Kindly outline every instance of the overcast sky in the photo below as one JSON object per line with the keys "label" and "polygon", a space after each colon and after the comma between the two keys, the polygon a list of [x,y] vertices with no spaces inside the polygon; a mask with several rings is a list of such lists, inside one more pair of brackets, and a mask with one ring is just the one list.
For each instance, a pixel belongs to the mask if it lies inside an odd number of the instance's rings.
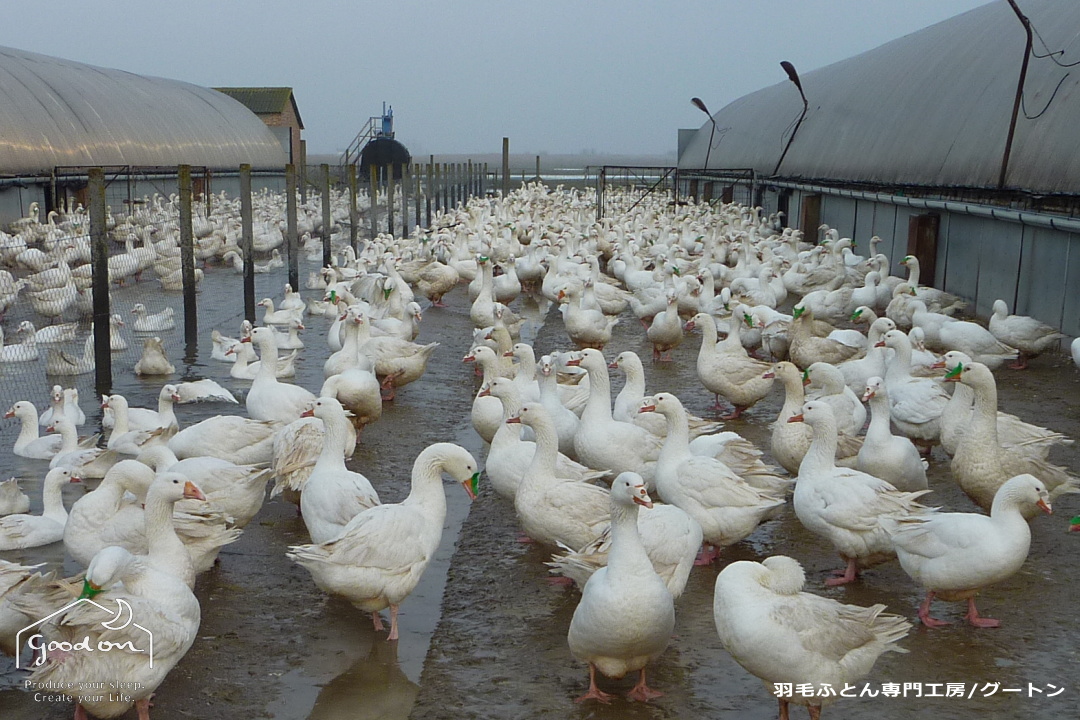
{"label": "overcast sky", "polygon": [[700,127],[707,118],[688,101],[699,95],[713,112],[748,92],[785,80],[779,61],[788,59],[801,73],[841,60],[978,6],[988,0],[535,0],[386,0],[382,2],[317,0],[135,0],[22,2],[4,3],[0,44],[111,68],[212,86],[293,86],[311,154],[341,152],[371,115],[380,114],[383,100],[394,107],[397,136],[415,154],[500,152],[502,136],[510,137],[512,152],[647,154],[674,153],[678,127]]}

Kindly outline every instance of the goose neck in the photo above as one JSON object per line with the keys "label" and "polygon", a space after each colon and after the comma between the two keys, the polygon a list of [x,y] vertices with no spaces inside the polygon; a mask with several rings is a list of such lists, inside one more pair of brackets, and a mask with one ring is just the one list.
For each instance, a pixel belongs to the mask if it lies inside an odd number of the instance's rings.
{"label": "goose neck", "polygon": [[588,399],[581,419],[593,422],[611,421],[612,417],[610,391],[610,380],[606,366],[599,368],[587,368],[590,385]]}
{"label": "goose neck", "polygon": [[835,422],[822,418],[813,425],[813,437],[811,445],[803,459],[799,472],[800,477],[806,472],[826,472],[832,470],[835,466],[835,455],[838,442],[837,427]]}
{"label": "goose neck", "polygon": [[534,417],[529,425],[533,430],[535,438],[535,451],[529,466],[529,471],[526,475],[533,476],[541,472],[544,476],[553,475],[558,455],[558,438],[556,429],[552,420],[547,417]]}
{"label": "goose neck", "polygon": [[67,517],[67,512],[63,504],[62,491],[62,487],[65,483],[61,475],[61,479],[48,481],[44,485],[42,493],[43,505],[43,516],[57,521],[61,523],[65,522]]}
{"label": "goose neck", "polygon": [[26,413],[20,413],[19,417],[20,421],[20,432],[15,444],[20,446],[33,441],[39,438],[39,429],[38,420],[36,413],[28,412]]}
{"label": "goose neck", "polygon": [[891,436],[890,423],[890,412],[888,398],[879,393],[874,395],[870,400],[871,419],[866,434],[867,440],[881,440],[886,439]]}
{"label": "goose neck", "polygon": [[689,441],[688,416],[684,408],[680,407],[669,407],[664,414],[667,425],[667,434],[661,449],[661,462],[676,461],[690,454]]}
{"label": "goose neck", "polygon": [[608,556],[608,571],[617,573],[630,572],[650,562],[647,555],[638,530],[638,516],[639,508],[637,504],[624,505],[620,503],[612,503],[611,514],[611,544]]}

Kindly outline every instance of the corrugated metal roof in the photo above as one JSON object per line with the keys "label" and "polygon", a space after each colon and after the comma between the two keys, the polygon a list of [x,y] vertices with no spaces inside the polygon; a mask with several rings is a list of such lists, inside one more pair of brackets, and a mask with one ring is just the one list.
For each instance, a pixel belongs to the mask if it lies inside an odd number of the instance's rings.
{"label": "corrugated metal roof", "polygon": [[93,66],[0,46],[0,175],[49,173],[54,167],[103,165],[170,166],[183,163],[220,169],[235,168],[244,162],[261,169],[282,168],[287,161],[280,144],[261,120],[240,103],[219,92],[187,83]]}
{"label": "corrugated metal roof", "polygon": [[218,87],[213,89],[235,99],[243,104],[253,112],[260,115],[284,113],[291,104],[301,130],[303,126],[291,87]]}
{"label": "corrugated metal roof", "polygon": [[[970,11],[854,57],[800,76],[810,108],[777,174],[787,177],[872,183],[991,188],[997,185],[1025,44],[1024,28],[1006,2],[996,2]],[[1043,193],[1080,193],[1080,87],[1080,68],[1064,68],[1047,58],[1031,58],[1024,93],[1028,119],[1019,115],[1005,186]],[[773,172],[792,126],[803,106],[796,89],[788,80],[743,97],[713,114],[717,127],[708,168],[753,168],[767,175]],[[1019,4],[1050,49],[1065,51],[1058,58],[1063,65],[1080,60],[1080,4],[1074,0],[1021,0]],[[712,126],[706,121],[680,159],[681,169],[703,168]],[[1036,37],[1034,52],[1047,52]]]}

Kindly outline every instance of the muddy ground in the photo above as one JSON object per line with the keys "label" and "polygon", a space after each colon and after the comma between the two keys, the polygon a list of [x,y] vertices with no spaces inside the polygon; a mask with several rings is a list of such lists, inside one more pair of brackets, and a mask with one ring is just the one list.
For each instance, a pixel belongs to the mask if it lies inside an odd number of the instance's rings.
{"label": "muddy ground", "polygon": [[[472,505],[461,489],[447,482],[448,514],[440,553],[400,612],[402,640],[392,644],[373,631],[368,616],[316,589],[307,572],[284,557],[287,546],[308,541],[295,507],[279,499],[269,500],[238,541],[224,550],[218,567],[199,578],[196,591],[204,612],[197,642],[156,693],[154,718],[259,718],[352,720],[362,718],[773,718],[777,706],[759,682],[736,665],[720,646],[712,621],[712,586],[723,563],[783,552],[799,559],[807,568],[808,590],[855,604],[881,603],[913,620],[922,593],[894,562],[867,572],[863,580],[847,588],[825,589],[821,581],[839,562],[827,545],[805,532],[790,510],[726,552],[719,565],[695,569],[677,608],[677,629],[668,651],[649,669],[650,685],[666,695],[646,705],[619,698],[610,706],[572,702],[587,688],[587,669],[570,657],[565,636],[577,599],[576,590],[548,585],[544,551],[518,542],[513,508],[485,487]],[[1080,495],[1059,499],[1053,516],[1034,520],[1031,556],[1019,574],[982,594],[979,609],[1004,623],[998,630],[975,630],[960,622],[940,631],[916,628],[902,644],[910,653],[884,655],[868,679],[873,690],[883,683],[964,683],[965,696],[978,683],[974,698],[849,698],[826,710],[826,717],[903,719],[930,712],[946,718],[1080,717],[1076,612],[1080,581],[1080,534],[1067,534],[1068,519],[1080,512]],[[469,406],[478,381],[461,361],[472,335],[466,293],[461,287],[447,297],[448,309],[427,309],[419,341],[441,343],[425,377],[401,391],[380,422],[367,429],[349,466],[368,475],[386,503],[405,497],[412,460],[432,441],[460,442],[483,463],[483,445],[469,423]],[[998,371],[1002,408],[1080,438],[1080,373],[1064,355],[1037,358],[1029,371]],[[227,366],[210,361],[209,332],[214,326],[233,336],[238,331],[239,278],[220,271],[208,274],[200,299],[200,343],[183,365],[182,326],[164,338],[185,378],[210,377],[241,393],[247,383],[229,380]],[[670,363],[652,363],[639,325],[628,315],[618,326],[607,356],[630,348],[644,357],[650,391],[673,391],[697,414],[706,415],[712,402],[697,381],[693,362],[701,336],[688,336]],[[22,720],[70,717],[71,703],[41,702],[19,688],[24,676],[0,658],[0,719]],[[321,384],[327,320],[309,319],[299,382],[313,390]],[[767,449],[768,426],[782,404],[779,389],[729,427]],[[137,405],[150,406],[161,382],[135,380],[129,370],[138,353],[119,354],[116,388]],[[949,479],[946,457],[935,453],[932,464],[933,503],[953,510],[974,509]],[[7,405],[22,394],[42,404],[47,382],[25,371],[7,377],[0,394]],[[40,464],[14,461],[7,449],[0,451],[0,471],[23,476],[35,510],[40,507]],[[143,284],[117,292],[115,303],[127,305],[148,297],[180,307],[180,297]],[[552,314],[535,335],[538,351],[569,347],[560,320]],[[7,560],[65,563],[61,545],[1,556]],[[237,407],[210,404],[178,408],[182,425]],[[259,295],[279,295],[284,275],[258,276]],[[78,379],[91,427],[100,413],[91,411],[92,379]],[[1053,459],[1080,473],[1077,449],[1058,450]],[[964,608],[945,604],[935,608],[939,617],[958,622]],[[982,697],[986,682],[1024,691]],[[8,424],[0,432],[0,447],[9,448],[16,431]],[[1065,688],[1057,697],[1028,697],[1028,683],[1049,693]],[[631,687],[626,680],[601,683],[609,692]],[[66,491],[69,505],[82,490],[74,486]]]}

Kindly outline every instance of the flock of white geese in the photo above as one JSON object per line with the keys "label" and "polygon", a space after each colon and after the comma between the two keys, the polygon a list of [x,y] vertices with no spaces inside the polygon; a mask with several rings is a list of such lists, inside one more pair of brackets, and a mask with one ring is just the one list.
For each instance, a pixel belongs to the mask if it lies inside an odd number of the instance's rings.
{"label": "flock of white geese", "polygon": [[[235,404],[232,393],[211,380],[163,385],[155,408],[133,408],[119,393],[102,398],[107,439],[77,434],[86,420],[76,390],[54,386],[44,413],[24,399],[6,413],[22,424],[13,453],[42,463],[43,513],[33,515],[15,480],[0,484],[0,553],[61,542],[86,573],[74,579],[0,559],[0,651],[20,654],[16,632],[83,596],[104,604],[124,600],[156,639],[152,668],[141,653],[54,653],[33,669],[32,681],[62,687],[76,703],[76,717],[117,718],[133,705],[148,719],[150,695],[196,640],[201,611],[191,587],[261,509],[267,492],[298,504],[312,541],[288,551],[323,591],[346,598],[383,630],[381,611],[389,609],[388,640],[398,639],[398,607],[416,586],[440,542],[446,511],[444,472],[476,497],[482,465],[455,443],[433,443],[416,457],[407,499],[382,504],[375,481],[346,465],[367,424],[375,423],[398,390],[422,376],[439,343],[417,344],[424,306],[438,308],[447,292],[468,293],[475,336],[465,359],[482,378],[471,408],[472,424],[488,449],[482,468],[495,493],[513,507],[523,538],[552,548],[551,571],[581,590],[567,637],[571,654],[589,667],[589,688],[578,700],[612,701],[597,678],[636,675],[629,697],[642,702],[663,694],[646,683],[646,669],[671,643],[677,602],[695,565],[706,565],[792,504],[801,524],[833,545],[844,566],[826,585],[857,582],[861,569],[894,559],[928,594],[916,614],[929,628],[944,624],[930,614],[933,599],[967,602],[967,622],[980,628],[999,624],[976,610],[975,594],[1017,572],[1028,556],[1030,521],[1079,480],[1047,455],[1072,439],[999,410],[994,372],[1010,360],[1018,367],[1061,343],[1060,333],[997,302],[988,326],[954,317],[965,301],[920,283],[918,259],[903,257],[904,278],[871,238],[866,256],[828,227],[817,245],[752,208],[615,197],[624,210],[596,222],[594,195],[535,184],[496,199],[475,198],[405,239],[379,235],[358,254],[346,247],[300,287],[260,301],[261,323],[213,332],[213,360],[230,364],[230,377],[252,381],[240,413],[218,415],[182,428],[174,406],[196,400]],[[795,695],[793,683],[842,688],[868,675],[880,654],[896,650],[912,624],[882,606],[851,606],[806,592],[803,568],[795,558],[779,556],[727,564],[715,581],[714,621],[724,648],[778,698],[783,719],[790,703],[808,705],[813,718],[835,697]],[[6,312],[26,301],[47,325],[19,324],[20,342],[3,347],[0,363],[38,360],[38,345],[49,348],[46,373],[59,377],[93,370],[92,339],[80,359],[56,347],[75,338],[77,317],[92,308],[86,216],[80,209],[39,220],[36,208],[0,237],[0,302]],[[656,363],[698,331],[697,377],[732,419],[781,386],[786,400],[762,449],[713,420],[692,416],[674,393],[646,390],[643,360],[631,349],[605,358],[615,324],[639,321]],[[133,215],[108,220],[111,236],[126,247],[108,260],[112,283],[136,282],[152,268],[164,289],[178,288],[181,273],[175,200],[155,196]],[[221,262],[217,273],[243,269],[237,202],[215,195],[212,213],[195,217],[196,257]],[[51,618],[40,630],[49,641],[137,641],[131,628],[112,629],[81,603]],[[947,452],[952,477],[979,510],[944,513],[928,504],[927,456],[934,445]],[[267,193],[256,196],[258,270],[281,263],[283,196]],[[537,348],[523,339],[525,305],[560,319],[571,348]],[[315,342],[329,345],[321,388],[291,384],[297,356]],[[159,337],[146,336],[135,373],[166,380],[177,371]],[[305,256],[321,261],[321,223],[313,203],[300,213]],[[152,313],[140,303],[132,327],[145,335],[174,327],[171,309]],[[96,479],[95,488],[66,509],[61,488],[80,479]],[[124,681],[139,689],[118,700],[91,689],[100,681]],[[127,346],[114,315],[113,350]],[[335,197],[335,226],[349,214]],[[625,378],[613,400],[611,371]]]}

